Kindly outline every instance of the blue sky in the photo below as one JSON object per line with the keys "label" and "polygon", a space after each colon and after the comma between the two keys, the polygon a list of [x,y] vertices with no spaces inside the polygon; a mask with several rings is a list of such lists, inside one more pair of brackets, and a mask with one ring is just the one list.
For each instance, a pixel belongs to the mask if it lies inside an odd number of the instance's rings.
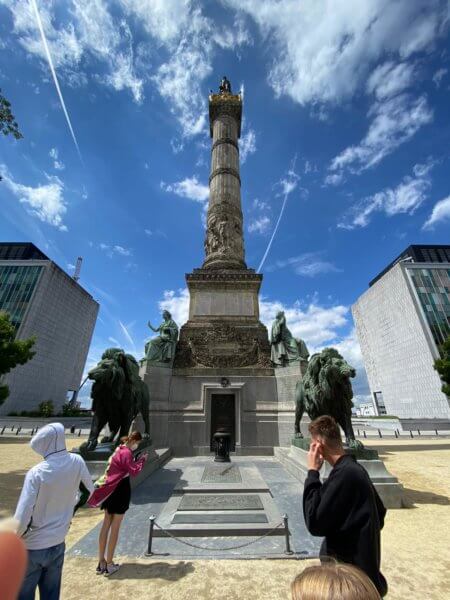
{"label": "blue sky", "polygon": [[161,308],[169,308],[180,325],[186,320],[188,300],[183,276],[203,262],[204,213],[207,205],[210,147],[206,98],[224,73],[244,96],[244,120],[240,151],[247,265],[259,268],[285,199],[285,212],[263,265],[262,320],[269,324],[278,308],[284,308],[292,331],[305,339],[312,351],[327,345],[336,345],[359,372],[353,389],[360,400],[369,393],[350,311],[351,304],[367,289],[368,281],[410,243],[449,243],[450,189],[448,181],[450,137],[449,3],[436,0],[224,0],[220,1],[170,0],[0,0],[0,86],[12,105],[25,139],[0,138],[1,202],[0,240],[33,242],[71,274],[78,255],[84,257],[80,283],[100,302],[101,308],[88,360],[89,367],[107,346],[120,345],[140,357],[149,334],[147,319],[157,325]]}

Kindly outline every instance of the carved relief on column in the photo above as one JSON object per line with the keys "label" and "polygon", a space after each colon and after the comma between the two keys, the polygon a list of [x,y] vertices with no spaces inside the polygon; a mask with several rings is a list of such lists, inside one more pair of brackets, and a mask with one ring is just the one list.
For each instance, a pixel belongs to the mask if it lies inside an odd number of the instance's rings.
{"label": "carved relief on column", "polygon": [[242,223],[242,215],[235,207],[227,203],[222,203],[209,212],[208,219],[205,243],[206,262],[215,257],[228,260],[232,263],[238,263],[242,264],[244,260],[244,253]]}

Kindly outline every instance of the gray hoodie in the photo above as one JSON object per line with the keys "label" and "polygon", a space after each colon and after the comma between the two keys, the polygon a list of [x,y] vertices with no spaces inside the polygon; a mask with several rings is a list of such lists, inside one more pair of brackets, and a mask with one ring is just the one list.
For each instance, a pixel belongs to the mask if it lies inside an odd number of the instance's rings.
{"label": "gray hoodie", "polygon": [[70,453],[66,450],[64,428],[60,423],[52,423],[40,429],[32,439],[30,445],[35,452],[43,456],[44,460],[28,471],[14,517],[19,521],[18,534],[22,536],[28,549],[33,550],[50,548],[63,542],[69,528],[77,498],[80,482],[82,482],[91,493],[94,489],[91,477],[81,456]]}

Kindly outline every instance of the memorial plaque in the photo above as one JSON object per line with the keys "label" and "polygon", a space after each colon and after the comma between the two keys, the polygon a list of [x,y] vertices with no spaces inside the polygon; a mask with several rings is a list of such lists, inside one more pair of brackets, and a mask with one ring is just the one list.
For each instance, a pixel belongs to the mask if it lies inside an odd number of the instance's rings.
{"label": "memorial plaque", "polygon": [[175,514],[171,524],[238,524],[245,523],[247,524],[268,523],[268,519],[265,513],[243,514],[215,514],[207,513],[205,514]]}
{"label": "memorial plaque", "polygon": [[242,494],[185,494],[182,499],[178,508],[179,511],[193,511],[197,510],[201,511],[214,510],[263,510],[263,505],[258,495]]}
{"label": "memorial plaque", "polygon": [[209,465],[205,467],[201,482],[203,483],[242,483],[242,478],[238,465],[228,465]]}

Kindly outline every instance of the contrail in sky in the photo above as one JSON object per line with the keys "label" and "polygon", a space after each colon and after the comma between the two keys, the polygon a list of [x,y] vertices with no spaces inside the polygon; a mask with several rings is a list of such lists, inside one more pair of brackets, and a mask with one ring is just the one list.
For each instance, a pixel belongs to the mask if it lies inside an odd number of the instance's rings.
{"label": "contrail in sky", "polygon": [[136,348],[134,342],[125,325],[119,320],[120,321],[118,321],[124,335],[128,341],[132,346],[135,352],[136,350]]}
{"label": "contrail in sky", "polygon": [[288,172],[288,179],[282,179],[280,183],[282,184],[283,188],[284,196],[282,205],[280,213],[273,232],[266,249],[257,271],[259,274],[263,266],[269,253],[283,215],[286,206],[287,200],[291,192],[296,188],[299,177],[295,172],[295,167],[296,157],[294,157],[291,167]]}
{"label": "contrail in sky", "polygon": [[36,2],[36,0],[30,0],[33,7],[44,47],[49,66],[53,77],[54,82],[59,98],[70,132],[74,143],[81,161],[83,161],[78,143],[70,119],[59,84],[59,83],[50,52],[40,16]]}

